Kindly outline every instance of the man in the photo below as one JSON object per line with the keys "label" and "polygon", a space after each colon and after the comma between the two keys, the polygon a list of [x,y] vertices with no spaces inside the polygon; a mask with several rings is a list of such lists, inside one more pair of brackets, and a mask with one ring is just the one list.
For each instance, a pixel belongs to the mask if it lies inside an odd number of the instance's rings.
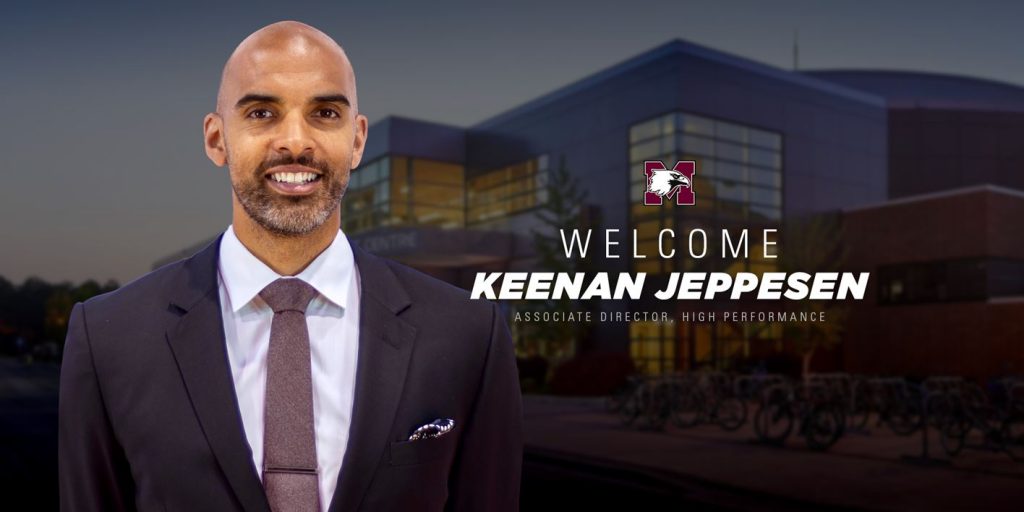
{"label": "man", "polygon": [[521,403],[511,337],[496,305],[404,266],[364,252],[341,232],[340,205],[352,169],[360,163],[367,134],[367,118],[359,113],[354,73],[342,48],[320,31],[297,22],[280,22],[257,31],[242,42],[225,65],[215,110],[204,121],[205,151],[216,166],[228,165],[233,194],[232,224],[219,238],[190,258],[164,266],[114,291],[75,305],[70,320],[60,383],[59,471],[62,510],[258,511],[443,510],[501,511],[518,509],[522,443]]}

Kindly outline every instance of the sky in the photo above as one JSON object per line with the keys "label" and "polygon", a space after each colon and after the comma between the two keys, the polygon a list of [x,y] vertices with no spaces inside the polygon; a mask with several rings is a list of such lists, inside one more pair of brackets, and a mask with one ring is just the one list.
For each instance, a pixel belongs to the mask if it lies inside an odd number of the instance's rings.
{"label": "sky", "polygon": [[799,31],[801,69],[864,68],[943,72],[1024,84],[1024,53],[1019,22],[1024,19],[1024,2],[863,1],[519,1],[487,6],[485,2],[309,2],[294,0],[287,2],[170,2],[166,3],[6,2],[0,22],[0,233],[0,275],[16,284],[33,275],[52,282],[114,279],[123,284],[148,272],[153,262],[221,232],[231,223],[228,170],[211,165],[202,148],[201,119],[212,109],[222,65],[239,41],[263,25],[285,19],[299,20],[321,29],[344,46],[356,70],[360,108],[373,122],[391,114],[468,126],[676,38],[784,68],[792,69],[794,34]]}

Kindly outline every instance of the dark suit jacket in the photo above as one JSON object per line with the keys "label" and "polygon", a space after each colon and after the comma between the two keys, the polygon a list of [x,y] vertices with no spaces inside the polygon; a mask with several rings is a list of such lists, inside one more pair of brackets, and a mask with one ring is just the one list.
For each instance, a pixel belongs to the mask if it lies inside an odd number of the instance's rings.
{"label": "dark suit jacket", "polygon": [[[73,306],[61,371],[59,406],[59,474],[62,511],[269,511],[244,432],[226,351],[216,275],[220,237],[192,257],[164,266],[114,291]],[[358,365],[350,436],[330,511],[423,510],[495,511],[518,510],[522,449],[522,407],[512,341],[505,321],[492,301],[469,299],[468,292],[394,262],[370,254],[351,243],[362,284]],[[454,418],[455,428],[438,438],[405,441],[416,427],[438,418]]]}

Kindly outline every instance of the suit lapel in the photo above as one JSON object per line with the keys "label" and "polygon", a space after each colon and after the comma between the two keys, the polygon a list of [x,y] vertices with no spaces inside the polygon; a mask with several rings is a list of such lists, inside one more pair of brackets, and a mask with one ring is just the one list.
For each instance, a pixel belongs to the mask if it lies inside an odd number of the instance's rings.
{"label": "suit lapel", "polygon": [[358,507],[390,441],[389,435],[402,391],[417,329],[398,315],[410,304],[409,298],[400,282],[384,261],[351,243],[361,282],[359,344],[352,420],[344,459],[329,511],[334,512],[354,510]]}
{"label": "suit lapel", "polygon": [[243,508],[248,511],[269,512],[270,508],[252,461],[252,455],[245,436],[227,356],[216,275],[216,269],[221,235],[184,264],[181,275],[174,282],[176,287],[172,294],[171,303],[182,316],[179,321],[167,329],[167,338],[203,431],[220,467]]}

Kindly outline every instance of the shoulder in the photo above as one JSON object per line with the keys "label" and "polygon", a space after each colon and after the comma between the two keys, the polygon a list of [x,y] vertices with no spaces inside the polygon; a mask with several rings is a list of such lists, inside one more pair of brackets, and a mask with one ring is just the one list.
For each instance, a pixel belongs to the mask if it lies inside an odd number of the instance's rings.
{"label": "shoulder", "polygon": [[154,314],[168,310],[170,292],[183,275],[183,269],[188,259],[186,258],[165,265],[141,276],[112,291],[92,297],[83,302],[82,308],[87,318],[90,329],[101,324],[109,324],[116,321],[127,322],[138,322],[145,319],[154,319]]}
{"label": "shoulder", "polygon": [[87,300],[85,304],[90,311],[133,309],[143,307],[161,297],[166,302],[172,284],[181,273],[184,266],[188,260],[185,258],[165,265],[149,272],[129,282],[115,290],[95,296]]}

